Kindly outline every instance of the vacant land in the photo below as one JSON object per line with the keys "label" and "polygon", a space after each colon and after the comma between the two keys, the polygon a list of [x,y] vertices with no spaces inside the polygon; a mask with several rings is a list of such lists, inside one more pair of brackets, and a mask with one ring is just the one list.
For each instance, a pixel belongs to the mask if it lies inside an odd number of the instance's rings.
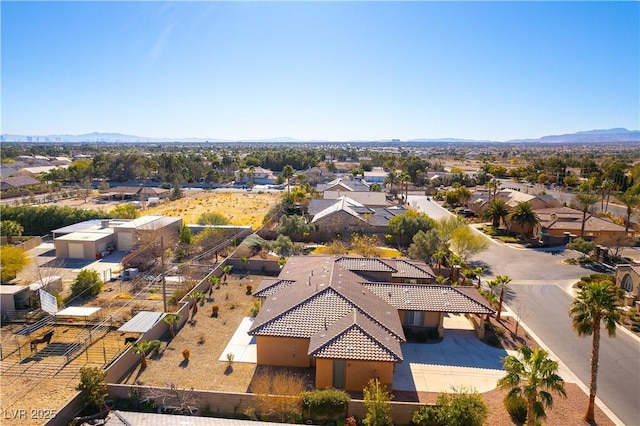
{"label": "vacant land", "polygon": [[218,213],[228,218],[231,224],[251,226],[255,229],[261,227],[263,219],[271,207],[279,201],[281,194],[267,193],[252,193],[200,191],[180,199],[162,204],[145,210],[144,215],[153,214],[181,217],[184,224],[194,224],[202,213]]}

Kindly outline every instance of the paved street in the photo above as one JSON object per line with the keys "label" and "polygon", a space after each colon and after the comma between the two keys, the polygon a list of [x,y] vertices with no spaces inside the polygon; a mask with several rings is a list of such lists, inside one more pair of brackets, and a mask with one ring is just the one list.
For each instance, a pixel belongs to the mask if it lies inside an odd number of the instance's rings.
{"label": "paved street", "polygon": [[[576,256],[571,251],[523,249],[492,241],[489,250],[474,257],[470,263],[488,268],[486,279],[498,275],[509,275],[513,280],[507,288],[505,298],[507,304],[560,360],[587,386],[589,382],[589,369],[591,346],[591,338],[578,338],[571,327],[568,312],[571,301],[571,287],[579,278],[593,272],[581,267],[562,264],[562,259]],[[640,425],[640,341],[620,330],[615,339],[603,337],[601,342],[598,396],[626,425]],[[409,204],[437,219],[452,213],[421,196],[409,196]]]}

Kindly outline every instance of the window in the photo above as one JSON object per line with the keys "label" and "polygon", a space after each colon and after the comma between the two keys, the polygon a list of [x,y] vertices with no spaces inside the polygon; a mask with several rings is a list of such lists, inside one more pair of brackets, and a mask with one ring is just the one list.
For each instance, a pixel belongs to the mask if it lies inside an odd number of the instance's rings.
{"label": "window", "polygon": [[632,292],[633,290],[633,283],[630,275],[628,274],[626,274],[623,278],[621,285],[622,289],[623,289],[628,292]]}
{"label": "window", "polygon": [[405,314],[405,325],[412,326],[422,326],[423,324],[423,312],[421,311],[406,311]]}

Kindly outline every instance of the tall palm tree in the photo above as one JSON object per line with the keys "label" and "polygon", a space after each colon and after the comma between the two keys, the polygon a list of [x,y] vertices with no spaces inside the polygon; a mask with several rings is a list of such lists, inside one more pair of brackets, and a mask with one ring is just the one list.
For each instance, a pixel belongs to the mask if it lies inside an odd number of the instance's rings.
{"label": "tall palm tree", "polygon": [[398,175],[394,170],[388,172],[387,176],[385,177],[384,184],[389,185],[390,192],[395,195],[394,189],[395,185],[399,182]]}
{"label": "tall palm tree", "polygon": [[294,173],[294,168],[290,165],[288,164],[284,166],[282,173],[283,178],[286,179],[288,193],[290,193],[290,178],[293,177]]}
{"label": "tall palm tree", "polygon": [[409,174],[404,171],[400,173],[399,177],[398,177],[404,188],[405,192],[404,200],[404,204],[406,204],[407,203],[408,191],[409,182],[411,182],[411,178]]}
{"label": "tall palm tree", "polygon": [[583,192],[576,194],[575,199],[581,210],[583,214],[581,228],[581,232],[580,237],[583,238],[584,236],[585,226],[587,214],[591,208],[598,200],[596,195],[592,193],[586,192]]}
{"label": "tall palm tree", "polygon": [[496,317],[498,321],[501,319],[501,314],[504,296],[504,287],[512,281],[511,277],[504,275],[498,275],[495,279],[490,282],[495,285],[493,287],[500,287],[500,292],[498,305],[498,309]]}
{"label": "tall palm tree", "polygon": [[572,320],[572,325],[579,336],[593,335],[592,353],[591,354],[590,387],[588,408],[584,418],[588,421],[594,422],[594,404],[596,395],[601,325],[602,321],[610,337],[615,337],[616,326],[620,321],[620,308],[617,304],[617,289],[607,281],[589,283],[580,289],[573,300],[569,313]]}
{"label": "tall palm tree", "polygon": [[564,380],[558,375],[558,362],[550,359],[548,351],[537,348],[532,349],[524,345],[517,349],[516,354],[506,356],[503,360],[503,366],[508,373],[498,381],[497,386],[502,389],[508,390],[507,398],[522,398],[526,400],[527,409],[526,426],[534,426],[537,419],[546,417],[545,408],[551,408],[553,404],[552,391],[565,398]]}
{"label": "tall palm tree", "polygon": [[492,201],[495,198],[497,191],[500,186],[500,181],[499,181],[495,178],[485,184],[486,188],[491,190],[491,197]]}
{"label": "tall palm tree", "polygon": [[509,206],[501,199],[492,199],[487,205],[483,211],[481,215],[484,220],[491,220],[492,222],[493,228],[497,230],[502,222],[506,224],[507,218],[510,212]]}
{"label": "tall palm tree", "polygon": [[629,230],[631,217],[634,212],[640,205],[640,196],[627,191],[626,193],[619,195],[615,196],[617,200],[624,204],[626,208],[625,231],[626,233]]}
{"label": "tall palm tree", "polygon": [[531,202],[519,202],[515,206],[510,213],[508,217],[508,222],[514,223],[520,227],[521,235],[521,239],[524,239],[525,232],[525,228],[531,227],[532,228],[539,224],[540,222],[539,218],[533,209]]}

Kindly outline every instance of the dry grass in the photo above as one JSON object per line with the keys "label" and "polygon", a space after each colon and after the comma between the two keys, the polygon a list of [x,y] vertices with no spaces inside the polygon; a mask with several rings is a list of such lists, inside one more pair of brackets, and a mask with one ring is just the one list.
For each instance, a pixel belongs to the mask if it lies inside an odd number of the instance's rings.
{"label": "dry grass", "polygon": [[181,217],[186,225],[196,223],[199,216],[204,213],[220,213],[229,219],[231,224],[244,226],[248,225],[254,228],[260,228],[263,219],[271,207],[279,201],[280,195],[271,193],[230,193],[202,191],[181,199],[165,203],[144,210],[144,215],[153,214]]}

